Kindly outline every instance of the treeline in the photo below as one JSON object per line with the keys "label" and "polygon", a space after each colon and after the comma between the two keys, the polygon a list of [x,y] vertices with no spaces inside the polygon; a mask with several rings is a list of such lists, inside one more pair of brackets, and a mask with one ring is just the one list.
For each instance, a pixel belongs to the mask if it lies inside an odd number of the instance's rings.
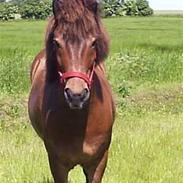
{"label": "treeline", "polygon": [[51,15],[52,9],[52,5],[51,0],[10,0],[12,1],[4,2],[0,3],[0,18],[1,20],[20,19],[45,19],[49,16]]}
{"label": "treeline", "polygon": [[149,2],[146,0],[104,0],[102,4],[103,12],[103,13],[105,17],[116,16],[149,16],[153,14],[153,9],[149,6]]}
{"label": "treeline", "polygon": [[[52,12],[52,0],[12,0],[7,2],[4,0],[0,0],[0,20],[21,19],[45,19],[50,16],[51,16]],[[119,16],[148,16],[153,14],[153,10],[149,7],[149,4],[147,0],[103,0],[101,4],[102,8],[102,16],[104,17]]]}

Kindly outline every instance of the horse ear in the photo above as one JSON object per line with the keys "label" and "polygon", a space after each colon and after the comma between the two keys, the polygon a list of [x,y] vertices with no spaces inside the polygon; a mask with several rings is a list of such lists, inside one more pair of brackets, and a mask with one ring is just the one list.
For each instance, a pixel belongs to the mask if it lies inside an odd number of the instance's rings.
{"label": "horse ear", "polygon": [[99,10],[99,8],[100,0],[84,0],[84,5],[91,11],[95,13],[93,14],[98,14]]}
{"label": "horse ear", "polygon": [[56,16],[56,14],[59,10],[59,8],[60,10],[63,5],[64,1],[65,0],[53,0],[52,3],[52,7],[54,16]]}
{"label": "horse ear", "polygon": [[53,0],[52,3],[52,5],[53,15],[56,16],[56,8],[57,0]]}

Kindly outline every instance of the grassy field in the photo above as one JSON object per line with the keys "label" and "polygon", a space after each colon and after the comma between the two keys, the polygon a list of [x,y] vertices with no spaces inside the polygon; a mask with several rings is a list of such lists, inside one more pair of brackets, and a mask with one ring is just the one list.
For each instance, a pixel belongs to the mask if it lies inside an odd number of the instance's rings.
{"label": "grassy field", "polygon": [[156,16],[176,16],[181,17],[182,16],[183,18],[183,10],[155,10],[154,13]]}
{"label": "grassy field", "polygon": [[[104,22],[111,38],[111,53],[106,62],[108,72],[108,76],[116,96],[116,100],[118,108],[116,120],[113,132],[113,136],[108,164],[103,183],[183,183],[183,35],[183,23],[182,18],[176,17],[148,17],[146,18],[125,18],[105,19]],[[41,141],[36,135],[28,121],[27,108],[27,99],[30,86],[29,77],[29,72],[30,64],[36,54],[44,45],[44,33],[46,22],[42,21],[22,21],[18,22],[0,22],[0,183],[50,183],[52,180],[50,173],[45,150]],[[84,183],[84,176],[79,166],[71,172],[70,179],[70,183]]]}

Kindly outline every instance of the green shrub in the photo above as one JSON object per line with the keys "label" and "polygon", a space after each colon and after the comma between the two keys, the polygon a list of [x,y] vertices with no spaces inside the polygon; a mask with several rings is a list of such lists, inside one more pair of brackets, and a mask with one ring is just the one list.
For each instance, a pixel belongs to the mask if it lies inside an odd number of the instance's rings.
{"label": "green shrub", "polygon": [[148,16],[153,14],[153,12],[152,7],[151,9],[147,0],[137,0],[136,4],[137,6],[138,11],[138,15],[143,16]]}
{"label": "green shrub", "polygon": [[153,14],[153,12],[152,7],[151,9],[147,0],[127,0],[123,5],[123,11],[125,11],[124,14],[128,16],[148,16]]}
{"label": "green shrub", "polygon": [[102,6],[104,17],[117,16],[121,15],[123,4],[124,3],[123,0],[104,0]]}
{"label": "green shrub", "polygon": [[[12,0],[11,3],[0,3],[0,20],[3,20],[16,19],[16,17],[20,17],[24,19],[45,19],[52,14],[52,2],[49,0]],[[121,0],[104,0],[102,3],[102,9],[103,15],[104,17],[119,16],[146,16],[151,15],[153,14],[153,10],[149,7],[149,4],[147,0],[125,0],[127,1]]]}
{"label": "green shrub", "polygon": [[148,16],[153,14],[153,10],[151,9],[147,0],[125,0],[127,1],[121,0],[104,0],[102,6],[103,11],[103,15],[104,17],[117,16]]}
{"label": "green shrub", "polygon": [[19,13],[18,6],[14,5],[10,3],[0,3],[0,20],[5,20],[16,19],[16,17],[18,14]]}
{"label": "green shrub", "polygon": [[37,2],[36,0],[31,0],[33,1],[28,0],[30,1],[27,1],[21,5],[20,6],[20,11],[22,18],[27,19],[46,19],[51,14],[52,10],[51,6],[51,2],[45,1],[41,1]]}
{"label": "green shrub", "polygon": [[123,6],[124,7],[125,15],[130,16],[134,16],[138,15],[138,10],[137,6],[136,1],[132,0],[129,0],[125,2]]}

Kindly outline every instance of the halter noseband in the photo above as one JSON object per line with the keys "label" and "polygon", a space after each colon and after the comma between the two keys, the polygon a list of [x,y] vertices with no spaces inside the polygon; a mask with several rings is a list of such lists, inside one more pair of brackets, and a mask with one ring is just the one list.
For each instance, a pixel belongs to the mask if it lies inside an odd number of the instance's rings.
{"label": "halter noseband", "polygon": [[86,74],[86,73],[74,71],[70,71],[63,73],[60,71],[58,71],[58,72],[60,76],[60,78],[61,84],[65,84],[68,79],[76,77],[77,78],[79,78],[83,80],[87,83],[89,89],[91,89],[92,81],[93,81],[93,77],[95,70],[95,64],[94,62],[90,75]]}

